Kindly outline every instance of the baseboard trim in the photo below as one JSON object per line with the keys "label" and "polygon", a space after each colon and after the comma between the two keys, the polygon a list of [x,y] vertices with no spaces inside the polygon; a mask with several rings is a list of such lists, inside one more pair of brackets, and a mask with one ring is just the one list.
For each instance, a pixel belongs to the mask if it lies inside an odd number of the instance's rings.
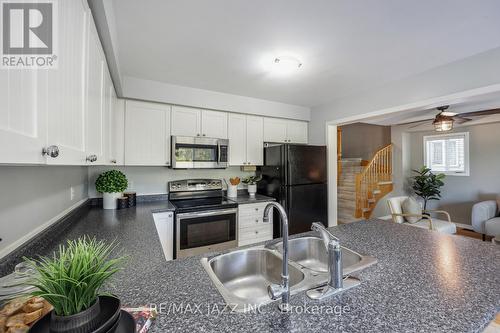
{"label": "baseboard trim", "polygon": [[30,232],[14,242],[10,244],[5,248],[0,251],[0,261],[2,261],[8,257],[11,254],[23,246],[32,241],[42,234],[44,232],[48,230],[54,225],[70,216],[75,211],[79,208],[87,204],[89,199],[86,198],[79,201],[66,209],[48,221],[44,223]]}

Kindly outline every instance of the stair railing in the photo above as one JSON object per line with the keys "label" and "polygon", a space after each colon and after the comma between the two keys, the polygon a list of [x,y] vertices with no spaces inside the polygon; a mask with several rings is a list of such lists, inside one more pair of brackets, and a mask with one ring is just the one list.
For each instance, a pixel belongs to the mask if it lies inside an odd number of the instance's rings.
{"label": "stair railing", "polygon": [[370,212],[370,201],[368,200],[374,198],[374,192],[378,187],[381,182],[387,182],[392,180],[392,143],[378,150],[362,172],[356,175],[356,217],[368,217],[365,213]]}

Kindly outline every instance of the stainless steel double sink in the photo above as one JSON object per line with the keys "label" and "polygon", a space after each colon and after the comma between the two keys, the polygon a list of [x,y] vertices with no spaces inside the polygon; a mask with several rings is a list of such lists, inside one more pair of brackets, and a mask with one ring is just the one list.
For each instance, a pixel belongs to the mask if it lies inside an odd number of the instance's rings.
{"label": "stainless steel double sink", "polygon": [[[218,255],[214,257],[201,259],[202,264],[209,276],[224,299],[234,310],[244,312],[253,309],[257,306],[273,302],[266,291],[269,284],[280,283],[282,264],[282,242],[277,242],[266,246],[262,245],[234,251]],[[317,237],[307,236],[289,240],[289,262],[290,294],[294,294],[323,285],[328,282],[327,252],[322,239]],[[348,275],[361,270],[378,262],[374,257],[362,255],[342,246],[343,268],[344,276]]]}

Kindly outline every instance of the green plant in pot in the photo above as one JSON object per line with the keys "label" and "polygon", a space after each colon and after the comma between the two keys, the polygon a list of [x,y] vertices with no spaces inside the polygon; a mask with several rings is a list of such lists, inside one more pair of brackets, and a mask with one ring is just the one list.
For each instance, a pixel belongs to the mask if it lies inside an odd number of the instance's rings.
{"label": "green plant in pot", "polygon": [[[55,308],[46,316],[50,316],[50,332],[57,333],[91,333],[107,324],[111,327],[118,319],[120,311],[120,302],[117,298],[101,294],[100,289],[106,281],[123,267],[126,257],[110,258],[116,247],[114,243],[108,244],[87,237],[83,237],[60,246],[58,252],[52,257],[45,257],[35,260],[25,259],[28,263],[38,273],[31,284],[38,289],[31,295],[43,297]],[[104,317],[107,313],[109,318]]]}
{"label": "green plant in pot", "polygon": [[99,175],[95,183],[96,191],[103,194],[103,209],[116,209],[117,205],[117,199],[122,196],[123,191],[128,188],[128,182],[125,174],[118,170],[109,170]]}
{"label": "green plant in pot", "polygon": [[245,184],[247,184],[247,189],[250,196],[251,197],[255,197],[255,195],[257,191],[257,182],[259,182],[262,178],[259,174],[259,176],[254,175],[256,176],[249,176],[243,179],[242,182]]}
{"label": "green plant in pot", "polygon": [[444,181],[445,175],[441,173],[437,174],[432,173],[430,168],[423,166],[421,169],[412,171],[417,174],[412,178],[412,188],[417,196],[421,197],[424,203],[423,207],[424,213],[427,209],[427,205],[428,201],[433,200],[439,200],[441,197],[441,187],[444,186]]}

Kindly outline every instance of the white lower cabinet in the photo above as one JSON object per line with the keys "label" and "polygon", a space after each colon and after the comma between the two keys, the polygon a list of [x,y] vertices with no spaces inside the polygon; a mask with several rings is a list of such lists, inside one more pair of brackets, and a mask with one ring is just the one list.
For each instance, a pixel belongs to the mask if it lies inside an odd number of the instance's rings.
{"label": "white lower cabinet", "polygon": [[162,250],[167,261],[173,260],[173,243],[174,239],[173,226],[174,221],[173,212],[162,212],[153,214],[155,224],[161,244]]}
{"label": "white lower cabinet", "polygon": [[268,202],[261,202],[263,203],[247,204],[240,204],[238,208],[238,246],[243,246],[273,239],[273,225],[272,210],[270,213],[270,217],[269,222],[263,222],[263,216],[264,210]]}

